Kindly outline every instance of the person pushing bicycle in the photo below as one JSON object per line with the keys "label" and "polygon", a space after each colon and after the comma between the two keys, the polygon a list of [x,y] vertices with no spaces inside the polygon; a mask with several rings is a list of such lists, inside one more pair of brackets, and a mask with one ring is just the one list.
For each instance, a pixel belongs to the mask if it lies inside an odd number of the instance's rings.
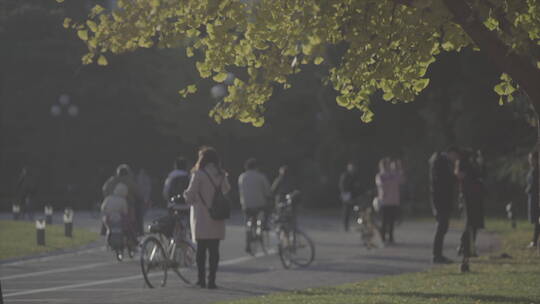
{"label": "person pushing bicycle", "polygon": [[[174,162],[174,166],[173,170],[169,173],[164,183],[162,195],[168,205],[174,199],[172,198],[177,198],[177,200],[183,200],[183,192],[187,189],[190,180],[190,176],[187,170],[187,162],[185,158],[181,157],[177,157]],[[176,202],[181,204],[185,202],[183,202]]]}
{"label": "person pushing bicycle", "polygon": [[[168,175],[164,182],[162,194],[167,206],[169,221],[169,225],[179,225],[174,221],[181,220],[185,220],[187,223],[186,228],[190,230],[190,207],[186,202],[183,195],[189,184],[190,180],[190,175],[187,169],[187,161],[184,157],[180,156],[175,159],[172,171]],[[174,227],[170,227],[171,231]]]}

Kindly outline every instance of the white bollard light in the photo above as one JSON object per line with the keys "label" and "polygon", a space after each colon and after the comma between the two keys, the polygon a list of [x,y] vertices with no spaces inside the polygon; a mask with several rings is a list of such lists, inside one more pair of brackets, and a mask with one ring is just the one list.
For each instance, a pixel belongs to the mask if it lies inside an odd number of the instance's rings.
{"label": "white bollard light", "polygon": [[18,220],[20,216],[20,205],[16,204],[13,204],[12,207],[12,211],[14,220]]}
{"label": "white bollard light", "polygon": [[43,218],[36,220],[36,235],[37,245],[41,246],[45,246],[45,234],[46,222]]}
{"label": "white bollard light", "polygon": [[53,209],[52,205],[48,204],[50,205],[45,205],[44,210],[45,217],[47,225],[48,224],[52,224],[53,210]]}
{"label": "white bollard light", "polygon": [[73,219],[74,213],[73,209],[69,208],[67,208],[64,210],[63,221],[64,219],[65,235],[67,237],[72,237],[73,229]]}

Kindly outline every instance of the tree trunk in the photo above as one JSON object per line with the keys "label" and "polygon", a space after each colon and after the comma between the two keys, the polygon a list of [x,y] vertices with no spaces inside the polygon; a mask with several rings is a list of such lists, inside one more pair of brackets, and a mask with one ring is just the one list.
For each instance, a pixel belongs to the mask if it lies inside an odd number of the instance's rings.
{"label": "tree trunk", "polygon": [[[443,0],[444,4],[455,17],[454,21],[459,24],[472,40],[480,49],[501,71],[506,73],[519,85],[529,98],[535,110],[537,118],[540,117],[539,113],[540,107],[540,70],[534,66],[532,61],[526,57],[513,52],[496,34],[485,27],[476,14],[469,5],[466,0]],[[540,149],[540,120],[537,119],[537,144],[536,149]],[[539,154],[539,164],[540,162],[540,152]]]}
{"label": "tree trunk", "polygon": [[512,51],[496,34],[485,27],[476,14],[468,4],[466,0],[443,0],[444,4],[455,17],[454,22],[460,25],[472,40],[489,59],[503,72],[507,73],[518,84],[529,97],[537,112],[540,107],[540,70],[534,66],[531,60]]}

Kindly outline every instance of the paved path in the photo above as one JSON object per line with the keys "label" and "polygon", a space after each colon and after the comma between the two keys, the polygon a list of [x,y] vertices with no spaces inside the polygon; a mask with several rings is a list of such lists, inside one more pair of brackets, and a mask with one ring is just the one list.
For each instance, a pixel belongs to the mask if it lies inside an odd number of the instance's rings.
{"label": "paved path", "polygon": [[[217,282],[221,289],[210,290],[187,286],[174,276],[170,276],[166,288],[151,289],[145,288],[137,259],[120,263],[115,261],[111,252],[106,252],[102,246],[79,252],[5,264],[0,264],[0,277],[5,303],[198,303],[209,303],[224,300],[255,296],[276,292],[353,282],[382,276],[422,270],[431,266],[430,258],[433,223],[429,221],[419,222],[405,222],[396,229],[397,244],[381,249],[369,251],[360,246],[358,234],[353,232],[346,233],[341,230],[339,218],[335,215],[301,216],[300,223],[316,243],[316,259],[309,268],[284,270],[276,255],[254,258],[243,254],[244,236],[240,216],[236,215],[228,224],[226,241],[221,244],[221,264]],[[480,254],[493,250],[496,243],[495,237],[487,233],[480,233],[478,240]],[[446,251],[449,257],[454,257],[459,238],[459,231],[452,230],[447,234]],[[96,229],[95,220],[88,216],[81,218],[79,224]]]}

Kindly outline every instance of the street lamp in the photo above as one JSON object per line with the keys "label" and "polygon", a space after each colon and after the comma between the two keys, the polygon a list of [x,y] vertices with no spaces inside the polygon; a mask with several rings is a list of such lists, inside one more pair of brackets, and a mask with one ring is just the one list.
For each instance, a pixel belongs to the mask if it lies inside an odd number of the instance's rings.
{"label": "street lamp", "polygon": [[221,84],[217,84],[212,87],[210,91],[212,97],[217,100],[225,96],[227,91],[227,89],[225,85]]}
{"label": "street lamp", "polygon": [[[67,94],[61,94],[58,99],[57,103],[53,104],[50,109],[50,113],[53,118],[59,120],[60,130],[57,152],[57,156],[60,163],[60,154],[64,151],[63,153],[65,153],[63,159],[66,160],[69,156],[66,146],[67,142],[66,138],[68,129],[66,124],[69,119],[75,119],[79,114],[79,107],[71,102],[71,97]],[[64,180],[61,177],[61,172],[66,173],[65,170],[57,170],[58,177],[54,180],[57,182]],[[63,169],[67,169],[67,167]]]}
{"label": "street lamp", "polygon": [[70,117],[75,118],[77,117],[79,113],[79,109],[77,105],[73,104],[71,104],[70,96],[66,94],[62,94],[59,98],[57,104],[53,104],[51,107],[50,112],[53,117],[59,117],[65,113]]}
{"label": "street lamp", "polygon": [[[223,99],[228,93],[228,86],[233,85],[236,77],[232,72],[228,72],[226,77],[223,83],[218,83],[210,89],[210,94],[216,103],[217,104],[223,101]],[[222,134],[225,136],[217,135],[220,137],[224,137],[223,146],[223,157],[226,158],[229,153],[229,140],[232,136],[230,131],[227,131],[227,128],[217,128],[218,134]],[[225,134],[221,133],[225,131]]]}
{"label": "street lamp", "polygon": [[227,86],[232,85],[234,82],[235,76],[234,74],[229,72],[227,75],[226,79],[224,80],[223,84],[217,84],[212,87],[210,91],[211,96],[215,99],[218,100],[226,96],[227,94]]}

